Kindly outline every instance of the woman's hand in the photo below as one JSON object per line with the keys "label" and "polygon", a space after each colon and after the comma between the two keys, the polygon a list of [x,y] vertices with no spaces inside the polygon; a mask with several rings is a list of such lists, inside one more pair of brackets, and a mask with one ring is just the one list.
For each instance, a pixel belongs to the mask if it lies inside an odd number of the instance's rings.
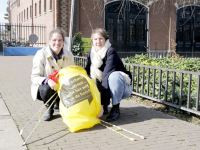
{"label": "woman's hand", "polygon": [[56,82],[55,82],[51,79],[49,79],[48,82],[48,84],[52,90],[56,91],[58,88],[58,86]]}
{"label": "woman's hand", "polygon": [[103,105],[101,105],[101,109],[100,113],[96,116],[99,118],[103,115],[104,109],[103,110]]}

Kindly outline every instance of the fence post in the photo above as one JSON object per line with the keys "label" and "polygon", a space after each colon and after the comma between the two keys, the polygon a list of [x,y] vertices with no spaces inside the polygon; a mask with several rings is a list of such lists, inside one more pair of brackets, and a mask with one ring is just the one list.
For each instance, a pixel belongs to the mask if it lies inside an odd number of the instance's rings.
{"label": "fence post", "polygon": [[200,83],[200,75],[198,75],[197,89],[197,93],[196,106],[196,111],[199,111],[199,97]]}

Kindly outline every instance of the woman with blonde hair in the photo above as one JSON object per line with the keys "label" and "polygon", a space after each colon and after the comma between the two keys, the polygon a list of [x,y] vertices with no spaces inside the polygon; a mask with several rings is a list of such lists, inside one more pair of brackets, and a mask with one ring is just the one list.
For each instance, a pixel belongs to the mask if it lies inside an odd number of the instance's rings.
{"label": "woman with blonde hair", "polygon": [[113,121],[117,120],[120,116],[120,111],[119,107],[121,99],[127,98],[131,95],[132,91],[131,81],[132,79],[131,72],[127,71],[118,55],[116,51],[111,45],[109,41],[109,36],[105,30],[100,28],[96,28],[98,29],[93,30],[91,36],[92,47],[89,51],[89,53],[87,59],[86,69],[88,76],[90,76],[92,80],[96,83],[101,95],[101,102],[102,106],[101,109],[101,113],[97,116],[100,117],[104,114],[108,114],[108,106],[110,103],[110,98],[112,98],[112,107],[110,113],[106,118],[106,121],[110,122]]}

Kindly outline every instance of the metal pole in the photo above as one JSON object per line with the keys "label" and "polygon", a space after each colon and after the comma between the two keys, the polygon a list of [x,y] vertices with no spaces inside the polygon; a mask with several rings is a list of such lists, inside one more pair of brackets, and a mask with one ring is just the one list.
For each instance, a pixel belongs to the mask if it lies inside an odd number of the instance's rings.
{"label": "metal pole", "polygon": [[74,8],[75,0],[71,0],[71,12],[70,23],[70,27],[69,38],[69,42],[68,51],[71,51],[72,43],[72,38],[73,24],[74,12]]}

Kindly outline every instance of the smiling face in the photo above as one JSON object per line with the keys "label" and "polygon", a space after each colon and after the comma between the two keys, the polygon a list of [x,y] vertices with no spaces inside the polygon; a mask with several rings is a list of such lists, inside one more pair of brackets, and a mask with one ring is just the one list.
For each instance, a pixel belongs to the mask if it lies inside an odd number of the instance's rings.
{"label": "smiling face", "polygon": [[100,50],[104,47],[105,43],[105,39],[101,34],[97,32],[98,33],[94,33],[92,37],[93,41],[92,39],[92,43],[96,50]]}
{"label": "smiling face", "polygon": [[64,41],[62,35],[59,33],[53,33],[51,39],[49,40],[49,44],[53,51],[58,55],[60,52],[64,44]]}

